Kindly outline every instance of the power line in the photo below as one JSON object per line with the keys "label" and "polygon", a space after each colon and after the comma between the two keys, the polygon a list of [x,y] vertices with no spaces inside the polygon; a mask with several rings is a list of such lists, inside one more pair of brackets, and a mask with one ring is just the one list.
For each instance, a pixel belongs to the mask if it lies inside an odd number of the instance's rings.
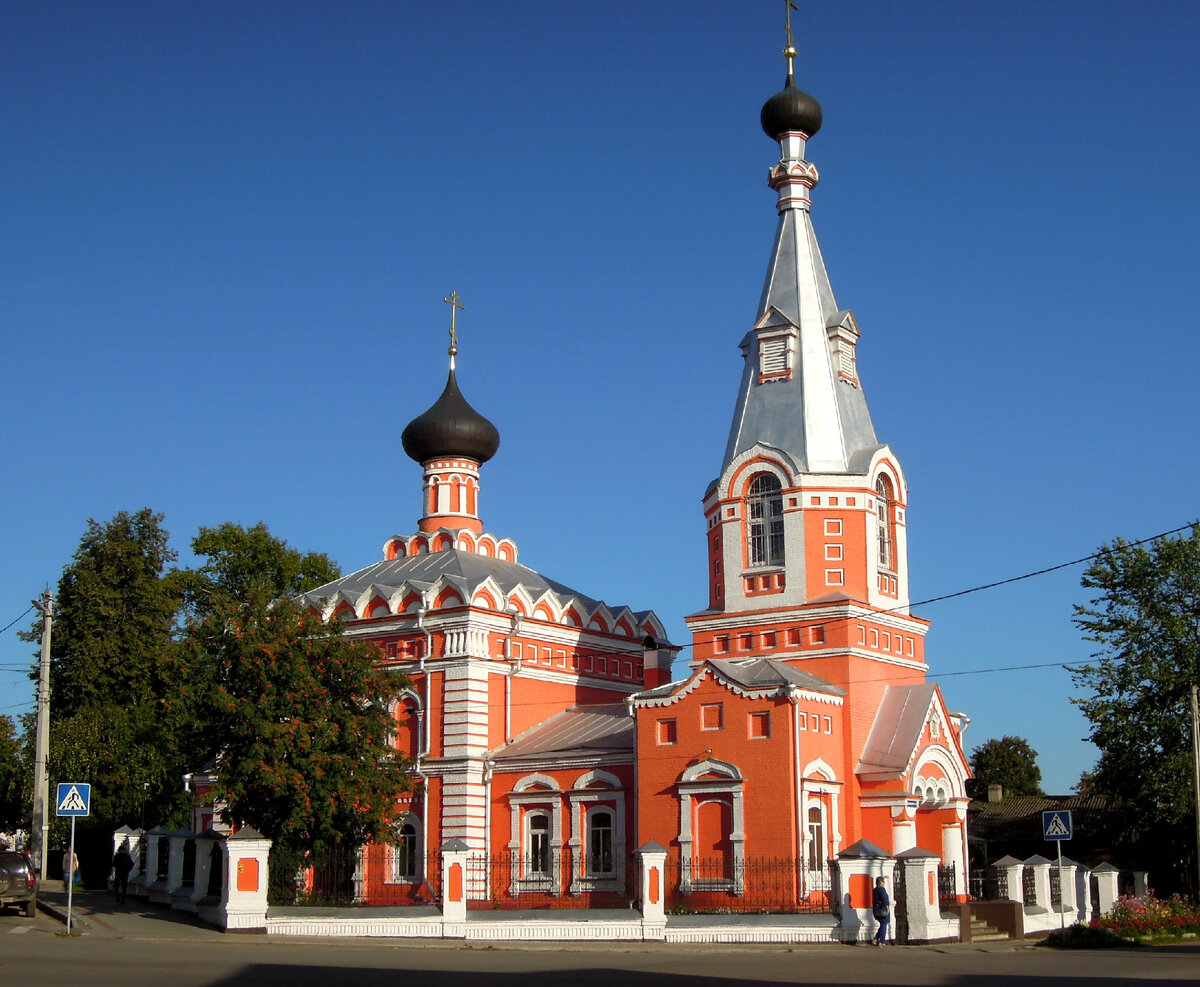
{"label": "power line", "polygon": [[0,629],[0,633],[5,632],[21,620],[33,610],[36,608],[32,603],[24,612],[4,627]]}

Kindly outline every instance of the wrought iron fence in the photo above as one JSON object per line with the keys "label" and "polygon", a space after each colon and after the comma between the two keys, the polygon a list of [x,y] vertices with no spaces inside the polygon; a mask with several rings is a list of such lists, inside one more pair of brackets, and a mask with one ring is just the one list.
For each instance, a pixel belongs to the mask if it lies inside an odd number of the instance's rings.
{"label": "wrought iron fence", "polygon": [[1028,906],[1035,906],[1037,901],[1036,892],[1036,873],[1033,867],[1027,866],[1022,868],[1022,899],[1024,904]]}
{"label": "wrought iron fence", "polygon": [[468,855],[466,875],[467,908],[472,909],[539,909],[628,908],[636,901],[637,858],[611,859],[612,871],[589,876],[581,860],[576,860],[568,853],[550,853],[538,856],[515,853],[506,850],[490,854],[475,852]]}
{"label": "wrought iron fence", "polygon": [[985,882],[985,897],[990,900],[1005,900],[1009,899],[1008,876],[1007,869],[989,868]]}
{"label": "wrought iron fence", "polygon": [[721,913],[726,912],[836,912],[837,897],[831,873],[827,867],[811,871],[801,859],[754,857],[740,858],[724,857],[684,859],[672,856],[665,861],[666,910],[678,913],[695,912]]}
{"label": "wrought iron fence", "polygon": [[1050,868],[1050,901],[1053,908],[1059,908],[1062,904],[1062,896],[1061,877],[1058,867]]}
{"label": "wrought iron fence", "polygon": [[312,855],[298,854],[282,848],[273,848],[269,861],[268,902],[275,905],[306,905],[371,906],[435,904],[438,899],[440,856],[435,853],[423,858],[397,854],[396,847],[372,846],[357,850],[338,850]]}
{"label": "wrought iron fence", "polygon": [[938,868],[937,877],[939,904],[943,905],[957,901],[958,894],[957,889],[956,866],[953,862],[948,864],[939,864]]}

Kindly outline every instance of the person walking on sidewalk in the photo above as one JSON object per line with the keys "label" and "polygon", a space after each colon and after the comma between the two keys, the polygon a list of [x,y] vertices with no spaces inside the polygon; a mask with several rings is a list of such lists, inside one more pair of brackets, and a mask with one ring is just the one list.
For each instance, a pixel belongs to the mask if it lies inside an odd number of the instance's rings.
{"label": "person walking on sidewalk", "polygon": [[872,898],[872,910],[873,916],[878,922],[878,928],[873,940],[874,945],[881,947],[885,945],[890,915],[890,901],[883,876],[878,876],[876,880]]}
{"label": "person walking on sidewalk", "polygon": [[112,860],[113,876],[113,888],[116,904],[123,904],[126,900],[129,875],[135,865],[130,852],[130,845],[127,838],[122,843]]}

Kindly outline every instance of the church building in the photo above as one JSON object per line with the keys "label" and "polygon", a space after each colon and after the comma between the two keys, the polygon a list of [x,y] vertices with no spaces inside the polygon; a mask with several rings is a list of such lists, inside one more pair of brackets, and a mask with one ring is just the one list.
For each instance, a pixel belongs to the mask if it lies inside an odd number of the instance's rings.
{"label": "church building", "polygon": [[382,560],[306,594],[314,610],[347,620],[348,633],[378,642],[383,663],[404,673],[413,685],[396,712],[397,747],[412,759],[418,784],[397,808],[395,846],[370,848],[364,859],[395,902],[414,900],[430,880],[428,853],[460,839],[484,862],[472,878],[471,895],[502,906],[536,894],[583,905],[630,898],[633,850],[650,842],[667,848],[671,890],[707,904],[744,893],[753,861],[794,861],[791,905],[829,897],[831,862],[844,852],[892,856],[917,847],[940,857],[956,894],[965,894],[967,762],[961,737],[969,720],[946,706],[939,687],[926,681],[925,621],[910,614],[906,524],[908,489],[899,458],[875,433],[858,365],[860,331],[853,314],[836,303],[809,213],[819,173],[805,155],[823,120],[818,102],[795,86],[790,43],[786,84],[762,106],[761,125],[781,153],[769,172],[779,218],[756,319],[742,330],[740,384],[719,473],[702,496],[709,596],[686,620],[693,640],[673,679],[674,646],[655,612],[603,601],[526,568],[512,539],[485,531],[481,516],[481,470],[499,449],[500,433],[462,397],[456,378],[458,296],[451,295],[450,373],[440,398],[402,433],[404,450],[422,469],[421,512],[414,532],[386,538]]}

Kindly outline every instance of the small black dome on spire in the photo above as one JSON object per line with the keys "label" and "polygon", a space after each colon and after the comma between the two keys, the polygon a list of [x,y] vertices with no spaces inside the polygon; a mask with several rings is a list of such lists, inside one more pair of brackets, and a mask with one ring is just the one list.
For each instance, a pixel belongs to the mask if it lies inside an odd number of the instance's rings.
{"label": "small black dome on spire", "polygon": [[402,434],[402,445],[407,455],[418,463],[424,463],[436,458],[458,456],[471,459],[481,464],[493,457],[500,444],[500,436],[496,427],[471,407],[459,390],[452,366],[443,393],[431,407],[408,424]]}
{"label": "small black dome on spire", "polygon": [[763,106],[760,115],[761,127],[768,137],[778,141],[788,131],[799,131],[810,137],[818,132],[822,124],[822,110],[815,98],[795,87],[793,79],[789,73],[784,89],[769,98]]}

